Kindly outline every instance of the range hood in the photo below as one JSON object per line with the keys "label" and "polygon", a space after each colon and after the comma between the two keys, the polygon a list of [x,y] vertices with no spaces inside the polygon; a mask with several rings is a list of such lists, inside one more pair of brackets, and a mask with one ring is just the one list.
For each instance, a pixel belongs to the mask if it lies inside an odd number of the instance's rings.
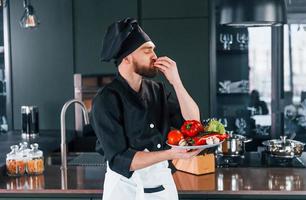
{"label": "range hood", "polygon": [[242,27],[267,26],[279,26],[287,23],[286,5],[284,0],[222,0],[220,6],[220,24],[222,25]]}

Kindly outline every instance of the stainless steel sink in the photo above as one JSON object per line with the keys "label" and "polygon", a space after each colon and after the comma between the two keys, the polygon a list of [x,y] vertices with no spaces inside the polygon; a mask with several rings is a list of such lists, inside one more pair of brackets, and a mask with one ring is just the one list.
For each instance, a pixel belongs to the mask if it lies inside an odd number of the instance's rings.
{"label": "stainless steel sink", "polygon": [[81,152],[77,153],[73,152],[69,152],[67,155],[67,165],[66,167],[62,167],[61,158],[61,154],[59,153],[53,153],[47,156],[45,160],[46,161],[46,165],[55,165],[60,167],[61,175],[61,189],[66,190],[68,187],[68,171],[70,167],[74,168],[75,166],[77,171],[77,176],[81,175],[85,173],[87,168],[93,169],[98,171],[103,174],[106,172],[106,162],[104,161],[104,157],[99,154],[95,152]]}
{"label": "stainless steel sink", "polygon": [[[102,166],[106,165],[106,163],[103,156],[96,152],[70,152],[67,156],[67,165],[70,166]],[[49,165],[61,165],[61,157],[60,153],[53,153],[46,157],[46,164]]]}

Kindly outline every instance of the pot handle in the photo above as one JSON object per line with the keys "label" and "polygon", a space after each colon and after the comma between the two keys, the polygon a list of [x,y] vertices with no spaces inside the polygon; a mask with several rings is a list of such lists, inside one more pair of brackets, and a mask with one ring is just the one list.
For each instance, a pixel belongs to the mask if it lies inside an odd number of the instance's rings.
{"label": "pot handle", "polygon": [[247,138],[242,142],[246,143],[250,142],[254,139],[251,138]]}

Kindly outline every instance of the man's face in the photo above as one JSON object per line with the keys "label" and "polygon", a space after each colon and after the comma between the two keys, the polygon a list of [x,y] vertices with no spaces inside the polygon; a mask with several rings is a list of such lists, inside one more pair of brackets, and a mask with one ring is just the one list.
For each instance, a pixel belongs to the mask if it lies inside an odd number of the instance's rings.
{"label": "man's face", "polygon": [[133,59],[132,61],[135,68],[135,72],[143,77],[152,78],[156,76],[158,72],[158,70],[155,66],[154,68],[154,62],[156,61],[157,57],[154,51],[155,47],[155,45],[151,42],[146,42],[137,49],[131,54]]}

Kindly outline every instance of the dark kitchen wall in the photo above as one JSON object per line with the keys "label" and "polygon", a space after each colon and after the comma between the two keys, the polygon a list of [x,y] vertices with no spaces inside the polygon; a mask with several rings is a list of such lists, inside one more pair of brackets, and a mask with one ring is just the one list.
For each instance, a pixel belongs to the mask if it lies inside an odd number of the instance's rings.
{"label": "dark kitchen wall", "polygon": [[167,56],[176,61],[181,78],[187,90],[197,103],[199,105],[203,118],[209,117],[209,35],[208,0],[195,0],[191,1],[181,0],[159,0],[151,1],[143,0],[141,12],[142,18],[142,23],[144,28],[156,45],[159,56]]}
{"label": "dark kitchen wall", "polygon": [[[150,1],[146,0],[120,1],[120,7],[118,1],[107,1],[92,0],[83,6],[83,0],[74,0],[75,22],[75,64],[77,73],[88,74],[96,74],[111,73],[117,71],[113,64],[99,62],[98,58],[100,51],[103,34],[106,29],[107,25],[118,19],[126,16],[130,16],[138,18],[142,26],[154,42],[157,48],[157,52],[159,56],[166,55],[175,60],[178,66],[182,80],[186,88],[198,103],[204,117],[208,117],[209,113],[209,37],[209,31],[208,0],[195,0],[191,1],[181,0],[160,0]],[[108,11],[113,10],[113,12]]]}
{"label": "dark kitchen wall", "polygon": [[[131,0],[127,1],[115,0],[110,1],[104,0],[31,0],[41,22],[40,27],[35,30],[22,30],[18,23],[23,11],[21,0],[10,0],[12,63],[14,122],[14,129],[20,129],[20,106],[26,104],[39,106],[40,112],[40,123],[41,129],[59,129],[60,113],[61,108],[65,101],[73,98],[73,73],[92,74],[106,74],[115,72],[116,68],[111,64],[99,63],[99,56],[103,35],[106,28],[110,23],[126,16],[138,18],[144,29],[151,37],[157,47],[157,54],[166,55],[174,59],[177,63],[181,77],[187,89],[199,105],[204,117],[209,116],[209,49],[208,0],[196,0],[192,1],[178,0],[155,1],[139,0]],[[72,120],[69,120],[69,128],[73,127]],[[68,118],[72,118],[71,112]]]}
{"label": "dark kitchen wall", "polygon": [[[20,130],[20,109],[21,105],[38,105],[40,114],[40,125],[41,129],[59,129],[61,106],[68,100],[73,97],[73,53],[72,22],[72,0],[32,0],[31,2],[42,24],[36,30],[25,30],[20,27],[19,22],[24,10],[22,0],[10,0],[10,18],[11,40],[12,72],[13,110],[14,128]],[[70,123],[69,127],[72,127],[72,120],[68,120]]]}
{"label": "dark kitchen wall", "polygon": [[137,18],[137,0],[127,0],[129,1],[115,0],[110,1],[108,0],[73,0],[74,8],[74,18],[75,64],[75,69],[76,73],[87,74],[94,74],[113,73],[117,70],[112,63],[105,63],[100,62],[99,58],[102,44],[102,39],[108,25],[123,18],[127,16]]}

